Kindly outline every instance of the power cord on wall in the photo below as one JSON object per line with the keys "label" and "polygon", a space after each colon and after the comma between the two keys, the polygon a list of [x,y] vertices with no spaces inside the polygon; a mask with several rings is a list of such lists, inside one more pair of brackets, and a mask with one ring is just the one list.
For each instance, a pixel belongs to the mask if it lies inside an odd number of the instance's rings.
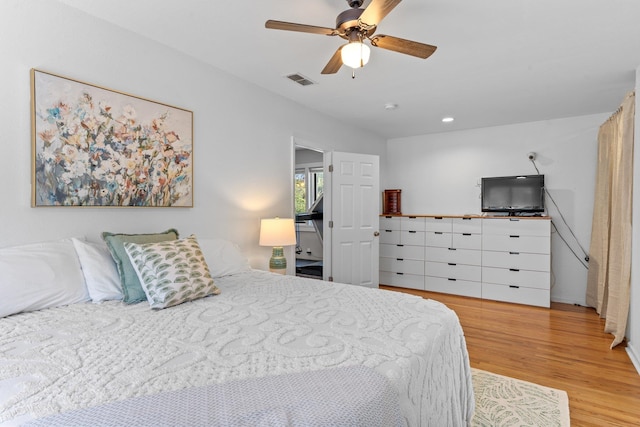
{"label": "power cord on wall", "polygon": [[[555,231],[567,247],[584,267],[588,269],[589,256],[587,252],[584,248],[580,243],[575,234],[571,228],[568,224],[561,211],[554,199],[545,186],[544,191],[546,195],[551,200],[564,224],[571,234],[573,238],[584,254],[584,258],[581,258],[574,250],[565,238],[563,237],[552,218],[551,224],[553,225]],[[535,161],[535,157],[530,154],[529,159],[533,165],[538,175],[541,174],[537,166]]]}

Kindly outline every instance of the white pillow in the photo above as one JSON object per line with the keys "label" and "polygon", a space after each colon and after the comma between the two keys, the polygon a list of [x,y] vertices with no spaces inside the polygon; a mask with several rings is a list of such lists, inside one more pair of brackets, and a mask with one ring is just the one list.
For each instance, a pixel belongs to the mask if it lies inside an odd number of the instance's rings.
{"label": "white pillow", "polygon": [[39,243],[0,249],[0,317],[27,311],[31,311],[88,301],[89,297],[77,255],[71,240],[66,239],[58,241]]}
{"label": "white pillow", "polygon": [[78,256],[90,298],[94,302],[99,302],[109,300],[123,300],[123,295],[119,276],[116,265],[106,244],[104,243],[91,243],[75,238],[71,238]]}
{"label": "white pillow", "polygon": [[211,274],[213,278],[240,273],[251,269],[249,262],[236,244],[226,240],[214,238],[212,239],[204,239],[198,238],[198,242],[204,255]]}

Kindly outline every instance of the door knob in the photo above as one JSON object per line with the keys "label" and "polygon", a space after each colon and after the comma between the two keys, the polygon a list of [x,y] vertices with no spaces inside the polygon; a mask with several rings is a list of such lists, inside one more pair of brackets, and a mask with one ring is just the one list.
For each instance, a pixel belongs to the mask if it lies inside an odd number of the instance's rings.
{"label": "door knob", "polygon": [[377,237],[381,234],[377,231],[376,231],[373,233],[375,237]]}

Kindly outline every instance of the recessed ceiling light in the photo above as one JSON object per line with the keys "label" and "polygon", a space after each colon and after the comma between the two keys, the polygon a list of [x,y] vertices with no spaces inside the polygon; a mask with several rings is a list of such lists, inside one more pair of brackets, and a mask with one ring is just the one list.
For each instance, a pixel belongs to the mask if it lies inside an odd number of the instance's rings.
{"label": "recessed ceiling light", "polygon": [[394,110],[398,108],[398,104],[392,103],[388,103],[383,107],[387,110]]}
{"label": "recessed ceiling light", "polygon": [[454,121],[454,118],[452,117],[444,117],[443,119],[442,117],[442,122],[445,123],[449,123]]}

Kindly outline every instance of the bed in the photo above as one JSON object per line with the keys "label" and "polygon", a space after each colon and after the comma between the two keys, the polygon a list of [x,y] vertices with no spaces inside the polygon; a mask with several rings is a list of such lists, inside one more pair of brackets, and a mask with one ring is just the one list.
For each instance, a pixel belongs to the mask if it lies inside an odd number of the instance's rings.
{"label": "bed", "polygon": [[[0,319],[0,425],[353,425],[468,426],[474,409],[470,368],[463,331],[454,312],[438,302],[400,293],[282,275],[251,269],[233,244],[220,240],[200,243],[218,293],[209,295],[162,309],[153,309],[145,302],[130,304],[106,297],[98,303],[91,302],[91,295],[76,297],[82,301],[12,313]],[[100,262],[107,262],[104,249],[92,244],[101,255],[86,256],[78,248],[89,244],[72,241],[85,287],[111,273],[112,266],[100,268]],[[0,277],[6,289],[8,277],[15,279],[20,262],[14,261],[26,251],[0,250]],[[57,281],[67,280],[54,273]]]}

